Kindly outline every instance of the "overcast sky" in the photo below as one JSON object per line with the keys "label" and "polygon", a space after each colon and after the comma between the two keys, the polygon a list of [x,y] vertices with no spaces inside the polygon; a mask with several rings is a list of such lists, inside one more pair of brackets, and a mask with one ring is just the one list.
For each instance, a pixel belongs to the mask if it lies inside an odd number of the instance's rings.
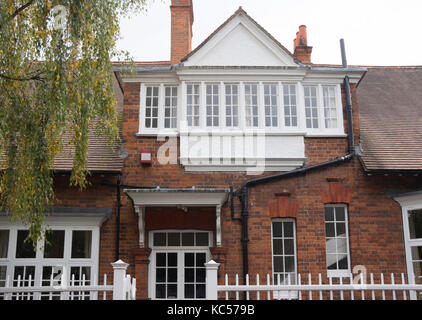
{"label": "overcast sky", "polygon": [[[299,25],[303,24],[307,25],[308,35],[308,45],[313,46],[312,62],[317,63],[342,64],[338,40],[345,38],[348,63],[359,65],[422,65],[422,27],[421,22],[422,0],[355,0],[351,1],[337,0],[193,0],[194,12],[193,39],[192,48],[196,47],[237,10],[241,6],[254,19],[289,50],[293,52],[293,42]],[[122,39],[119,43],[119,48],[127,50],[136,61],[152,61],[169,60],[170,52],[170,0],[149,0],[148,11],[121,20]]]}

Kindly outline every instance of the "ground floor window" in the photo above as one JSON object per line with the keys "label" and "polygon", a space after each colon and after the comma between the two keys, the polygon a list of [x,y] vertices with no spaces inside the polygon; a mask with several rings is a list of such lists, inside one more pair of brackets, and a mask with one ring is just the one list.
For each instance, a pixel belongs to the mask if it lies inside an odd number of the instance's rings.
{"label": "ground floor window", "polygon": [[278,219],[272,221],[272,241],[273,263],[273,272],[275,284],[289,284],[287,283],[296,284],[296,279],[297,269],[296,262],[297,258],[296,253],[296,234],[295,219]]}
{"label": "ground floor window", "polygon": [[[0,287],[5,287],[7,280],[9,286],[18,287],[43,286],[59,286],[63,275],[69,285],[92,285],[98,274],[99,238],[99,226],[73,224],[69,221],[55,224],[49,223],[49,229],[44,236],[43,240],[34,245],[31,241],[27,241],[28,231],[23,225],[12,224],[2,220],[0,228]],[[60,299],[60,294],[46,293],[20,293],[11,295],[12,299],[26,300],[37,299]],[[70,293],[70,299],[89,299],[89,295],[84,292]],[[0,295],[0,299],[5,298]]]}
{"label": "ground floor window", "polygon": [[347,205],[343,204],[328,204],[324,207],[326,242],[326,252],[327,274],[330,277],[349,277],[351,273],[351,267],[349,247],[348,220]]}
{"label": "ground floor window", "polygon": [[212,246],[212,232],[202,231],[152,231],[149,235],[149,241],[152,249],[149,268],[149,286],[150,290],[149,294],[152,299],[206,299],[205,268],[204,264],[210,260],[210,254],[209,247]]}

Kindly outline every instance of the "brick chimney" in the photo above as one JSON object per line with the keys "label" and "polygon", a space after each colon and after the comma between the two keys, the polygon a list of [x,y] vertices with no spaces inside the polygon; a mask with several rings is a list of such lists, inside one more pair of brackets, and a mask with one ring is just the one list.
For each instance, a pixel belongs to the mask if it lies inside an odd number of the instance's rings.
{"label": "brick chimney", "polygon": [[192,25],[194,20],[192,0],[171,0],[171,4],[170,8],[171,12],[171,63],[176,64],[180,63],[182,58],[186,56],[192,49],[191,47],[192,39]]}
{"label": "brick chimney", "polygon": [[294,40],[294,56],[300,61],[305,64],[309,64],[311,63],[311,59],[312,47],[308,46],[307,43],[307,34],[306,27],[305,25],[301,25],[300,27],[299,25],[299,30],[296,34],[296,38]]}

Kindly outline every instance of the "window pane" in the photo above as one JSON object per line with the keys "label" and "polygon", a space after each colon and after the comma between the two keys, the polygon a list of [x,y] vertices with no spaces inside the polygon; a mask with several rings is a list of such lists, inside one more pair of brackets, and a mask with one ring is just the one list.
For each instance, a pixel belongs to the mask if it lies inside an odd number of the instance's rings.
{"label": "window pane", "polygon": [[332,207],[325,207],[325,219],[326,223],[328,221],[334,221],[334,208]]}
{"label": "window pane", "polygon": [[177,253],[168,253],[168,265],[169,267],[173,267],[177,266]]}
{"label": "window pane", "polygon": [[166,285],[164,284],[157,284],[156,287],[156,298],[162,299],[166,298]]}
{"label": "window pane", "polygon": [[156,256],[156,265],[162,267],[160,266],[164,266],[168,265],[166,263],[166,254],[164,253],[157,253]]}
{"label": "window pane", "polygon": [[25,241],[30,231],[26,230],[18,230],[17,239],[16,258],[35,258],[36,254],[35,250],[34,249],[33,243],[31,240]]}
{"label": "window pane", "polygon": [[7,258],[8,254],[9,238],[9,230],[0,230],[0,258]]}
{"label": "window pane", "polygon": [[283,223],[284,233],[284,237],[293,237],[294,233],[294,226],[293,222],[285,222]]}
{"label": "window pane", "polygon": [[194,233],[182,233],[182,246],[194,246]]}
{"label": "window pane", "polygon": [[285,272],[295,272],[294,261],[294,257],[292,256],[287,256],[285,259]]}
{"label": "window pane", "polygon": [[337,223],[336,226],[337,236],[346,237],[346,230],[345,223]]}
{"label": "window pane", "polygon": [[177,268],[169,268],[168,271],[168,275],[167,282],[177,282]]}
{"label": "window pane", "polygon": [[166,233],[154,233],[153,236],[153,245],[156,246],[166,246]]}
{"label": "window pane", "polygon": [[174,284],[170,285],[168,285],[167,288],[168,292],[167,294],[167,298],[172,299],[177,299],[177,286],[176,284],[172,285]]}
{"label": "window pane", "polygon": [[196,233],[196,246],[208,246],[209,244],[208,233],[204,232],[199,232],[201,233]]}
{"label": "window pane", "polygon": [[278,255],[284,254],[283,253],[283,244],[282,239],[274,239],[273,242],[273,254]]}
{"label": "window pane", "polygon": [[180,233],[168,233],[168,246],[180,246]]}
{"label": "window pane", "polygon": [[195,290],[194,287],[196,287],[192,284],[185,284],[185,298],[190,299],[195,298],[194,291]]}
{"label": "window pane", "polygon": [[192,282],[196,281],[194,279],[195,274],[194,270],[196,269],[193,268],[185,268],[185,282]]}
{"label": "window pane", "polygon": [[196,256],[196,266],[199,267],[204,267],[205,262],[206,258],[206,257],[205,253],[197,253]]}
{"label": "window pane", "polygon": [[71,258],[91,258],[91,253],[92,235],[92,231],[73,231],[72,234],[72,249]]}
{"label": "window pane", "polygon": [[273,222],[273,237],[282,237],[282,223],[280,222]]}
{"label": "window pane", "polygon": [[275,256],[274,259],[274,272],[284,272],[283,259],[283,257],[277,256]]}
{"label": "window pane", "polygon": [[194,265],[194,253],[185,253],[185,266],[193,267]]}
{"label": "window pane", "polygon": [[335,208],[336,214],[336,221],[345,221],[345,208],[343,207],[337,207]]}
{"label": "window pane", "polygon": [[410,238],[413,239],[422,238],[422,209],[418,209],[420,210],[415,210],[409,211],[409,226]]}
{"label": "window pane", "polygon": [[161,283],[166,282],[166,269],[164,268],[157,268],[156,271],[156,281],[157,283]]}
{"label": "window pane", "polygon": [[197,268],[196,271],[196,282],[205,282],[205,268]]}
{"label": "window pane", "polygon": [[196,298],[201,299],[205,298],[205,284],[197,284],[196,287]]}
{"label": "window pane", "polygon": [[46,233],[46,240],[44,246],[44,258],[63,258],[64,256],[64,247],[65,231],[63,230],[54,230]]}
{"label": "window pane", "polygon": [[333,223],[327,223],[325,224],[326,232],[326,237],[335,237],[335,224]]}
{"label": "window pane", "polygon": [[339,255],[338,258],[338,267],[340,270],[344,270],[346,269],[347,271],[348,267],[348,262],[347,255],[342,255],[344,256]]}
{"label": "window pane", "polygon": [[327,269],[330,270],[337,270],[337,255],[335,254],[327,254]]}
{"label": "window pane", "polygon": [[295,254],[294,253],[294,241],[290,239],[286,239],[288,240],[284,240],[284,254],[291,255]]}

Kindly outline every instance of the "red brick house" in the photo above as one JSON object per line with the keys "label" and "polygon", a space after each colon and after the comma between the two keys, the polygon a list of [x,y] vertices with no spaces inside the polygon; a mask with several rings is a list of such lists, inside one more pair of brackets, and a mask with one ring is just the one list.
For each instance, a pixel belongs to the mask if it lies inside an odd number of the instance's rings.
{"label": "red brick house", "polygon": [[[93,170],[93,186],[85,192],[77,195],[60,182],[66,178],[57,176],[58,197],[69,212],[84,212],[88,220],[96,216],[92,233],[95,252],[90,261],[81,259],[74,267],[95,266],[90,272],[91,279],[110,271],[110,262],[117,256],[130,264],[129,272],[137,278],[137,295],[139,299],[199,299],[205,297],[205,274],[204,263],[212,259],[220,263],[219,278],[222,283],[225,274],[271,274],[283,282],[289,276],[293,279],[300,273],[322,274],[330,278],[349,277],[355,266],[364,266],[368,273],[414,273],[421,281],[422,215],[421,97],[417,88],[422,82],[422,68],[386,68],[313,64],[311,59],[312,47],[308,46],[305,26],[300,26],[294,42],[294,53],[289,51],[240,8],[201,44],[192,51],[191,45],[194,16],[191,0],[171,0],[171,61],[136,62],[136,73],[128,75],[117,64],[115,70],[122,87],[122,147],[112,170]],[[74,233],[75,245],[63,235],[69,266],[73,266],[73,249],[84,255],[88,234]],[[21,260],[11,259],[6,255],[0,264],[10,275]],[[35,275],[46,262],[41,258],[32,260]],[[66,232],[85,231],[83,225],[78,225]],[[2,224],[0,244],[9,229]]]}

